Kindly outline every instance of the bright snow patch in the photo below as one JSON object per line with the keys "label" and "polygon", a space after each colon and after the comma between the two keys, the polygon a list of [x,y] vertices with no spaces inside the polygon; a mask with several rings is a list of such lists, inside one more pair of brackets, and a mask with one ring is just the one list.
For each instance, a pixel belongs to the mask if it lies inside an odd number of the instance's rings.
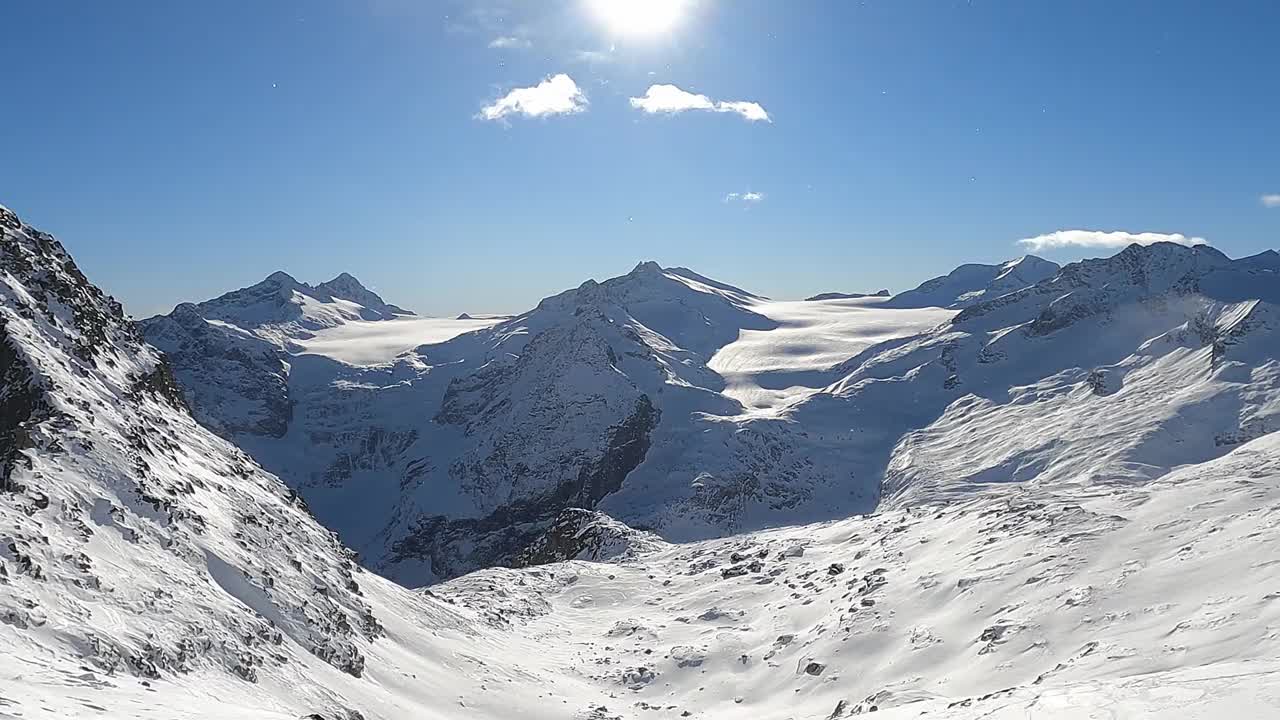
{"label": "bright snow patch", "polygon": [[295,341],[290,349],[294,351],[325,356],[348,364],[362,366],[391,362],[398,356],[420,345],[445,342],[464,333],[492,326],[504,318],[490,316],[478,319],[435,318],[410,316],[400,316],[389,320],[369,321],[353,321],[316,332],[313,338]]}
{"label": "bright snow patch", "polygon": [[954,316],[956,311],[939,308],[891,309],[882,307],[887,297],[860,298],[819,301],[764,301],[751,306],[752,310],[777,322],[778,327],[768,330],[743,330],[737,341],[721,348],[711,359],[707,366],[725,378],[724,394],[737,400],[750,410],[767,413],[776,411],[831,384],[829,370],[875,344],[896,338],[918,334]]}

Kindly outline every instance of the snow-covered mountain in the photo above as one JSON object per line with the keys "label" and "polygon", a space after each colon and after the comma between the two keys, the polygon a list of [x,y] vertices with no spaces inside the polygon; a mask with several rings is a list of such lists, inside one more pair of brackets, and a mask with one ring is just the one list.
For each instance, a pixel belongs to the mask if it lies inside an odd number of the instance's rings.
{"label": "snow-covered mountain", "polygon": [[[365,662],[363,647],[384,633],[359,586],[367,575],[331,534],[312,519],[299,498],[240,451],[194,423],[162,357],[145,343],[117,303],[88,282],[55,239],[24,224],[10,211],[0,207],[0,365],[3,369],[3,474],[0,491],[0,637],[6,672],[38,675],[41,683],[89,694],[116,673],[144,680],[179,674],[230,674],[252,683],[268,670],[282,679],[326,664],[335,672],[361,677]],[[308,683],[318,710],[335,704],[313,683]]]}
{"label": "snow-covered mountain", "polygon": [[305,337],[308,333],[357,320],[382,320],[412,313],[387,303],[349,274],[343,273],[331,280],[314,286],[299,282],[285,272],[275,272],[259,283],[198,304],[194,307],[202,317],[243,328],[274,327],[278,333],[293,337]]}
{"label": "snow-covered mountain", "polygon": [[[1233,261],[1211,249],[1156,245],[1062,268],[1031,256],[997,266],[969,266],[898,297],[778,303],[684,270],[643,263],[627,275],[560,293],[523,315],[417,349],[389,364],[359,367],[304,353],[268,375],[270,388],[287,387],[292,417],[262,430],[216,417],[209,420],[305,496],[321,519],[361,552],[370,566],[412,586],[495,564],[508,564],[566,508],[596,509],[675,542],[874,511],[884,492],[890,505],[1000,481],[1091,482],[1090,472],[1152,479],[1180,464],[1211,459],[1235,443],[1274,430],[1276,378],[1266,358],[1273,351],[1274,273],[1266,256]],[[217,352],[201,350],[175,359],[179,379],[197,378],[192,401],[202,411],[198,378],[218,376]],[[222,403],[238,410],[271,395],[243,382],[205,382],[221,389],[247,387],[251,394]]]}
{"label": "snow-covered mountain", "polygon": [[[451,432],[473,482],[505,477],[489,468],[523,468],[510,482],[489,488],[507,498],[591,498],[623,477],[596,507],[658,521],[646,532],[594,511],[568,509],[521,529],[535,540],[510,559],[522,569],[490,568],[414,592],[369,573],[276,477],[192,419],[162,357],[143,342],[118,305],[87,281],[57,242],[0,210],[0,712],[24,718],[511,718],[845,718],[874,711],[890,718],[1096,717],[1271,717],[1280,711],[1280,591],[1275,586],[1280,524],[1280,434],[1275,433],[1277,267],[1269,255],[1233,261],[1210,249],[1159,245],[1068,266],[1052,278],[961,310],[885,310],[880,299],[785,303],[765,300],[680,270],[643,265],[627,276],[560,294],[519,318],[424,347],[394,363],[362,367],[303,352],[287,362],[341,368],[301,406],[312,431],[325,416],[345,428],[361,398],[376,412],[436,398],[437,441]],[[848,499],[823,523],[780,526],[788,517],[821,516],[815,504],[768,510],[771,494],[743,492],[740,516],[779,527],[672,545],[673,527],[693,528],[716,503],[690,503],[718,485],[708,469],[680,497],[660,472],[680,464],[710,467],[762,443],[759,482],[781,481],[772,440],[789,439],[828,469],[839,451],[860,476],[883,475],[884,498],[873,515],[850,515]],[[561,424],[605,441],[566,448]],[[479,540],[508,518],[492,513],[474,522]],[[630,474],[625,469],[648,426],[647,450]],[[290,366],[287,383],[324,374]],[[576,463],[574,476],[551,473],[552,461]],[[427,501],[407,488],[392,504]],[[350,476],[334,490],[356,501]],[[794,485],[826,492],[801,473]],[[604,433],[590,422],[624,419]]]}
{"label": "snow-covered mountain", "polygon": [[[877,495],[872,484],[847,484],[837,470],[843,449],[810,442],[804,431],[782,417],[751,413],[727,391],[726,378],[707,366],[719,351],[746,333],[776,330],[780,323],[755,311],[765,299],[684,270],[642,263],[627,275],[560,293],[527,313],[440,343],[426,344],[391,364],[354,366],[309,353],[274,358],[253,381],[241,373],[247,352],[232,350],[236,364],[225,381],[226,353],[190,340],[223,335],[226,328],[204,320],[183,336],[189,350],[170,353],[177,372],[203,422],[232,438],[302,493],[320,518],[363,552],[369,564],[407,583],[416,584],[511,560],[565,508],[608,506],[631,522],[662,527],[667,537],[706,537],[835,507],[871,510]],[[255,426],[241,421],[245,407],[260,408],[283,386],[290,412],[259,412],[280,422]],[[174,348],[172,325],[182,319],[177,314],[146,322],[148,337],[160,348]],[[208,392],[225,393],[200,407]]]}
{"label": "snow-covered mountain", "polygon": [[894,296],[886,303],[886,307],[905,308],[932,307],[962,308],[1018,290],[1051,277],[1059,271],[1060,265],[1032,255],[1027,256],[996,265],[976,264],[961,265],[947,275],[931,279],[913,289]]}
{"label": "snow-covered mountain", "polygon": [[912,402],[896,420],[905,433],[892,449],[882,489],[893,504],[972,491],[974,485],[1018,481],[1055,485],[1152,480],[1183,464],[1202,462],[1280,427],[1280,337],[1277,311],[1280,300],[1280,274],[1250,259],[1233,261],[1212,248],[1163,244],[1131,247],[1110,258],[1070,264],[1052,278],[995,299],[969,306],[944,326],[877,357],[856,358],[844,366],[852,372],[830,389],[830,401],[880,407],[882,393],[910,394]]}
{"label": "snow-covered mountain", "polygon": [[491,324],[497,320],[457,321],[418,317],[380,298],[347,272],[316,286],[300,283],[284,272],[274,273],[261,282],[205,302],[180,304],[169,314],[146,319],[140,323],[147,341],[165,352],[198,420],[219,434],[232,439],[244,435],[281,437],[292,423],[295,401],[291,394],[289,378],[295,355],[308,354],[355,363],[387,361],[429,338],[445,338]]}

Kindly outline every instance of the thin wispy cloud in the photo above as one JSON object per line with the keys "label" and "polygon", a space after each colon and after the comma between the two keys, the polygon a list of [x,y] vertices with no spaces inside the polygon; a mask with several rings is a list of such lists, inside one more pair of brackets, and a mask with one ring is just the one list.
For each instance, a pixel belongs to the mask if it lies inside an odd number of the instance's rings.
{"label": "thin wispy cloud", "polygon": [[592,64],[613,63],[615,58],[611,51],[583,50],[579,50],[574,53],[572,59],[577,62]]}
{"label": "thin wispy cloud", "polygon": [[760,121],[771,122],[766,110],[758,103],[746,101],[716,101],[705,95],[692,93],[670,84],[656,84],[649,87],[644,96],[630,98],[630,106],[650,114],[674,114],[689,111],[706,111],[726,113],[735,113],[752,122]]}
{"label": "thin wispy cloud", "polygon": [[489,42],[488,47],[492,49],[527,49],[532,47],[531,41],[525,38],[513,36],[500,36]]}
{"label": "thin wispy cloud", "polygon": [[724,202],[729,203],[733,202],[752,203],[758,203],[764,200],[765,196],[763,193],[751,191],[742,193],[734,192],[729,193],[724,197]]}
{"label": "thin wispy cloud", "polygon": [[1265,194],[1261,196],[1260,201],[1263,206],[1269,208],[1280,208],[1280,193],[1274,194]]}
{"label": "thin wispy cloud", "polygon": [[502,120],[513,113],[530,117],[542,117],[576,113],[584,111],[589,103],[586,96],[569,75],[561,73],[545,79],[535,86],[515,89],[483,108],[477,116],[480,119],[491,121]]}
{"label": "thin wispy cloud", "polygon": [[1199,237],[1189,237],[1179,233],[1168,233],[1148,232],[1134,233],[1123,231],[1061,230],[1029,238],[1023,239],[1018,242],[1032,251],[1079,247],[1084,248],[1123,248],[1132,244],[1149,245],[1161,242],[1168,242],[1188,246],[1206,244],[1206,239]]}

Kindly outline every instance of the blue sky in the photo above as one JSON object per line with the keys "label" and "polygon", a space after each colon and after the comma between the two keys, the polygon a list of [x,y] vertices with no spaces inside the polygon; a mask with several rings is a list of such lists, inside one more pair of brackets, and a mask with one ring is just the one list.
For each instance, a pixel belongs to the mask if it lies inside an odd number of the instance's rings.
{"label": "blue sky", "polygon": [[[642,258],[686,267],[763,294],[790,298],[827,290],[903,289],[965,261],[997,261],[1025,253],[1018,240],[1064,230],[1179,233],[1241,256],[1279,244],[1280,177],[1280,2],[993,2],[778,2],[762,0],[687,0],[673,26],[644,34],[609,21],[589,0],[441,2],[402,0],[299,0],[192,2],[5,2],[0,19],[9,30],[0,46],[0,202],[62,239],[90,276],[141,316],[257,281],[278,268],[314,283],[349,270],[394,302],[431,314],[522,310],[559,289],[625,272]],[[673,85],[700,103],[755,102],[768,121],[731,111],[646,112],[642,100],[652,85]],[[540,105],[536,94],[518,111],[487,121],[483,111],[509,94],[563,73],[581,95]],[[1038,253],[1062,261],[1114,250],[1073,245]],[[1060,236],[1073,243],[1098,241],[1084,233]]]}

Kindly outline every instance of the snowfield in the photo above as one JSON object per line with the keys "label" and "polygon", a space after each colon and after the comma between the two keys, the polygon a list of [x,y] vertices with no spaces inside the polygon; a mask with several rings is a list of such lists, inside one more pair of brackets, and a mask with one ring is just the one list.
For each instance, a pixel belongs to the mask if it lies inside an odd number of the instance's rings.
{"label": "snowfield", "polygon": [[[886,718],[1256,719],[1280,717],[1280,270],[1275,253],[1235,261],[1210,248],[1156,245],[1057,268],[1037,259],[964,268],[895,298],[778,303],[682,269],[643,263],[627,275],[569,290],[512,319],[480,319],[474,328],[412,318],[345,275],[313,287],[284,276],[136,325],[78,270],[59,243],[0,207],[0,718],[633,720],[665,718],[835,720],[873,712]],[[434,341],[398,353],[407,337],[437,332]]]}
{"label": "snowfield", "polygon": [[407,586],[419,586],[513,560],[567,507],[595,509],[679,543],[849,516],[1010,482],[1083,485],[1120,478],[1148,482],[1182,465],[1210,460],[1280,425],[1277,325],[1278,262],[1268,254],[1233,261],[1215,250],[1159,244],[1063,267],[1031,256],[996,265],[969,265],[896,296],[793,302],[773,301],[684,269],[641,263],[627,274],[550,296],[528,312],[387,358],[367,337],[402,337],[398,329],[422,324],[377,307],[331,317],[342,305],[282,276],[145,322],[146,338],[167,353],[198,420],[241,447],[304,496],[319,519],[364,556],[367,565]]}
{"label": "snowfield", "polygon": [[291,342],[288,347],[293,354],[311,354],[325,356],[346,364],[359,366],[378,365],[392,362],[399,356],[420,345],[442,343],[465,333],[490,327],[505,318],[491,316],[475,319],[464,319],[399,316],[391,319],[379,321],[352,321],[314,333],[312,337]]}
{"label": "snowfield", "polygon": [[27,653],[0,695],[30,717],[97,717],[90,705],[109,709],[110,717],[227,718],[295,718],[315,709],[323,694],[306,689],[317,683],[369,718],[678,718],[842,718],[876,709],[887,717],[990,718],[1146,718],[1275,717],[1280,707],[1280,593],[1276,558],[1280,542],[1280,441],[1268,436],[1205,465],[1186,468],[1146,487],[1115,486],[1084,497],[1006,486],[961,502],[692,544],[649,549],[616,564],[575,561],[522,570],[488,569],[415,594],[371,577],[360,581],[387,634],[366,649],[368,676],[358,680],[311,662],[286,683],[263,677],[255,685],[225,677],[175,677],[144,686],[136,679],[50,663]]}
{"label": "snowfield", "polygon": [[726,386],[722,393],[740,402],[749,412],[766,415],[773,413],[823,388],[832,381],[827,371],[874,345],[896,338],[917,335],[951,318],[956,312],[940,308],[888,309],[881,307],[887,299],[882,297],[812,301],[766,301],[752,304],[752,310],[774,321],[778,326],[769,330],[743,330],[737,340],[718,350],[708,363],[708,367],[724,378]]}

